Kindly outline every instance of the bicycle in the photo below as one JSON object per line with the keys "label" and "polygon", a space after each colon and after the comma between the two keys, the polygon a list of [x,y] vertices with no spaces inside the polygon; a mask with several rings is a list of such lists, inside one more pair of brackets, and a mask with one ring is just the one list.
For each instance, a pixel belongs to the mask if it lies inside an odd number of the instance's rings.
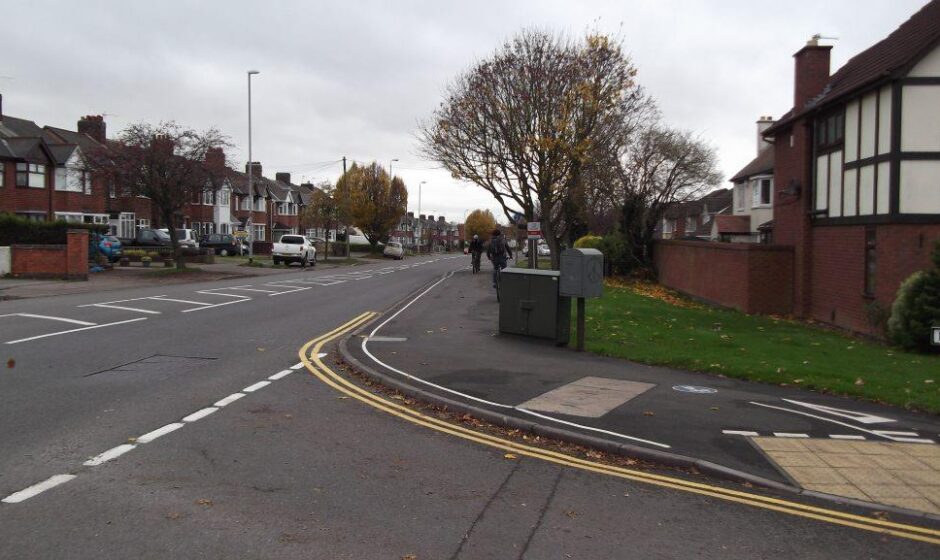
{"label": "bicycle", "polygon": [[471,253],[472,269],[473,274],[480,272],[481,266],[481,253]]}

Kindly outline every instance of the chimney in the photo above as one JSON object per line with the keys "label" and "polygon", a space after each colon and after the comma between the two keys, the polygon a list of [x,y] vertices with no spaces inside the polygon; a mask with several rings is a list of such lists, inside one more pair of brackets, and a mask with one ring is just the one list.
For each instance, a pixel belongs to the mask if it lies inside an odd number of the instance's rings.
{"label": "chimney", "polygon": [[442,222],[441,223],[445,222],[445,218],[442,214],[441,216],[438,216],[438,222]]}
{"label": "chimney", "polygon": [[314,185],[312,183],[308,182],[305,182],[300,184],[300,187],[305,188],[312,191],[314,189]]}
{"label": "chimney", "polygon": [[220,147],[213,147],[206,150],[205,161],[208,167],[218,169],[225,167],[225,156],[224,149]]}
{"label": "chimney", "polygon": [[0,121],[1,123],[3,118],[2,103],[2,94],[0,94]]}
{"label": "chimney", "polygon": [[257,178],[262,177],[262,166],[260,162],[250,162],[246,164],[246,174],[250,166],[252,173],[252,177]]}
{"label": "chimney", "polygon": [[81,118],[77,124],[77,129],[78,133],[87,135],[102,144],[106,143],[106,125],[102,115],[89,115]]}
{"label": "chimney", "polygon": [[409,220],[415,219],[414,218],[414,212],[407,212],[407,216]]}
{"label": "chimney", "polygon": [[829,81],[830,73],[830,52],[833,46],[820,46],[818,42],[819,36],[814,36],[806,45],[795,54],[794,109],[798,112],[802,110],[809,101],[821,93]]}
{"label": "chimney", "polygon": [[276,181],[282,182],[287,184],[291,184],[291,174],[288,172],[276,172],[275,177]]}
{"label": "chimney", "polygon": [[419,218],[422,222],[426,220],[427,218],[425,214],[421,214],[420,213]]}
{"label": "chimney", "polygon": [[757,122],[757,153],[759,154],[772,145],[772,144],[765,139],[762,133],[769,128],[775,122],[771,116],[761,116]]}

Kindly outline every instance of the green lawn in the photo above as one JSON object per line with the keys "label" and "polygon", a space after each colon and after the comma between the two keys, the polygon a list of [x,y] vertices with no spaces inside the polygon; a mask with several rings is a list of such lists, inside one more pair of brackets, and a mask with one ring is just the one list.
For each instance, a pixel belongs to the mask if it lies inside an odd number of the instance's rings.
{"label": "green lawn", "polygon": [[784,385],[794,385],[832,393],[856,396],[940,414],[940,356],[914,354],[798,322],[762,316],[750,316],[739,312],[700,305],[650,284],[607,284],[603,298],[587,301],[586,347],[591,352],[648,363]]}

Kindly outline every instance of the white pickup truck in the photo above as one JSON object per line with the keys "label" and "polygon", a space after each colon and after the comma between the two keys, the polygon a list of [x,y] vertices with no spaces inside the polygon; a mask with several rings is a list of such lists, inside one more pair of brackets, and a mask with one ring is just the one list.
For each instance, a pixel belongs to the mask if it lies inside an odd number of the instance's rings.
{"label": "white pickup truck", "polygon": [[313,267],[316,263],[316,247],[309,239],[301,235],[288,234],[281,237],[280,241],[273,244],[272,251],[272,256],[273,264],[278,265],[282,263],[289,264],[295,262],[300,263],[301,267],[305,267],[309,264]]}

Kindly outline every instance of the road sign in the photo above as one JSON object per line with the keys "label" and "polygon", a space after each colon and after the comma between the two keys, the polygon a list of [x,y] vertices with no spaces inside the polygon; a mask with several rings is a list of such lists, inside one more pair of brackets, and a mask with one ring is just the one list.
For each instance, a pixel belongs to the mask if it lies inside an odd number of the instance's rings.
{"label": "road sign", "polygon": [[541,222],[527,222],[527,229],[528,239],[542,239]]}
{"label": "road sign", "polygon": [[247,239],[248,235],[248,232],[243,230],[238,230],[233,233],[233,234],[236,238],[241,239]]}
{"label": "road sign", "polygon": [[937,345],[940,346],[940,327],[932,327],[932,336],[931,341],[933,345]]}
{"label": "road sign", "polygon": [[672,387],[672,389],[679,392],[683,392],[697,394],[707,394],[716,393],[717,389],[712,388],[708,387],[688,385],[677,385]]}

